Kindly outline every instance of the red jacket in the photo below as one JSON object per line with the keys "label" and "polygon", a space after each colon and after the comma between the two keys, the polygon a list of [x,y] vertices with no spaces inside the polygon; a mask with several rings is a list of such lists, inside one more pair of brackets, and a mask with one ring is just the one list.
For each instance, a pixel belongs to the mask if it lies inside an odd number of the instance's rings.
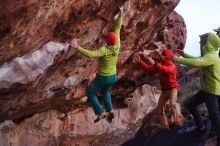
{"label": "red jacket", "polygon": [[161,89],[162,91],[173,88],[177,88],[178,90],[179,85],[176,79],[176,67],[174,63],[170,60],[170,55],[164,54],[165,56],[165,58],[162,64],[157,63],[154,65],[144,63],[143,61],[139,62],[139,63],[142,68],[152,72],[154,71],[159,73],[160,83]]}

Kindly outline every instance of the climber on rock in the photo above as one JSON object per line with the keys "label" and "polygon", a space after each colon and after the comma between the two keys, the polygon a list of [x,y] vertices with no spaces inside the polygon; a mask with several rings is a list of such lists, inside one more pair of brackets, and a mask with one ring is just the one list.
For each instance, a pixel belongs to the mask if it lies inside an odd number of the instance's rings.
{"label": "climber on rock", "polygon": [[205,131],[205,127],[206,128],[204,124],[201,116],[197,109],[197,106],[203,104],[201,103],[205,103],[208,110],[209,116],[216,130],[217,136],[217,146],[220,146],[220,117],[218,99],[220,95],[220,59],[218,55],[217,51],[220,46],[220,39],[216,34],[212,33],[205,33],[207,34],[200,35],[200,40],[201,56],[199,57],[194,57],[185,53],[181,50],[175,51],[177,55],[178,56],[174,55],[173,58],[176,62],[187,66],[201,68],[201,76],[200,83],[201,89],[197,94],[190,98],[185,102],[186,107],[188,108],[190,112],[193,116],[197,127],[197,133],[201,133]]}
{"label": "climber on rock", "polygon": [[[120,50],[120,33],[122,22],[123,7],[120,7],[120,11],[118,16],[116,22],[114,29],[114,32],[108,32],[107,37],[107,45],[100,48],[94,51],[92,51],[85,49],[78,45],[76,39],[73,39],[70,44],[73,48],[75,48],[84,55],[88,57],[93,57],[98,58],[98,72],[95,79],[92,82],[88,88],[87,93],[88,98],[90,102],[97,117],[94,121],[95,123],[102,119],[107,118],[107,122],[112,122],[113,117],[114,119],[114,114],[112,110],[112,103],[110,94],[109,89],[115,82],[117,77],[116,74],[116,66],[118,57]],[[105,104],[105,111],[103,108],[100,104],[97,98],[97,93],[99,92],[103,95]]]}
{"label": "climber on rock", "polygon": [[181,124],[181,117],[182,117],[180,113],[178,113],[177,108],[176,101],[177,103],[177,96],[179,85],[176,79],[176,67],[174,63],[172,62],[171,58],[173,54],[171,50],[165,49],[164,48],[162,55],[162,63],[158,63],[154,61],[151,57],[147,57],[150,63],[145,63],[145,62],[141,60],[140,55],[144,54],[142,53],[138,53],[134,55],[133,60],[134,62],[138,62],[138,63],[141,67],[142,68],[148,71],[155,72],[159,73],[160,82],[161,90],[162,90],[158,103],[156,110],[158,114],[159,118],[159,120],[162,129],[169,129],[169,125],[165,113],[165,106],[167,101],[169,100],[172,111],[175,126],[180,126]]}

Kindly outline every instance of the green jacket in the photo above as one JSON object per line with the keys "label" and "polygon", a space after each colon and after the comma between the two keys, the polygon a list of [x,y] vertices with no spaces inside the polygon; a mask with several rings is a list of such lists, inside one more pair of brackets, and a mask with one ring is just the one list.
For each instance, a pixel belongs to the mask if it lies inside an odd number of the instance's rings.
{"label": "green jacket", "polygon": [[118,56],[120,49],[120,33],[122,22],[122,18],[123,17],[119,16],[116,21],[115,27],[114,30],[115,34],[116,32],[117,38],[117,43],[113,46],[104,46],[94,51],[92,51],[85,49],[81,47],[76,48],[83,54],[88,57],[95,57],[99,58],[99,62],[98,71],[99,74],[105,76],[110,76],[116,74],[116,67]]}
{"label": "green jacket", "polygon": [[219,37],[215,34],[211,33],[209,33],[207,41],[205,45],[203,46],[202,47],[202,52],[203,56],[201,57],[194,57],[187,55],[183,57],[178,57],[176,60],[178,63],[193,67],[197,67],[202,68],[201,71],[201,88],[202,90],[216,95],[220,95],[220,59],[217,53],[218,47],[220,47],[220,41]]}

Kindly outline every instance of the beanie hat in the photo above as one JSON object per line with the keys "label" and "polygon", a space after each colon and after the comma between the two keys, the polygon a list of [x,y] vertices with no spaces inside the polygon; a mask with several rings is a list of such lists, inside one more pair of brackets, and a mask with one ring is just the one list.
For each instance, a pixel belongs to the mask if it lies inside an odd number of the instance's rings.
{"label": "beanie hat", "polygon": [[220,32],[220,27],[216,29],[212,29],[216,32]]}
{"label": "beanie hat", "polygon": [[163,52],[163,56],[167,59],[171,59],[173,55],[173,52],[171,50],[165,49]]}
{"label": "beanie hat", "polygon": [[107,44],[110,45],[115,45],[117,41],[117,37],[115,33],[116,32],[108,32],[107,37]]}

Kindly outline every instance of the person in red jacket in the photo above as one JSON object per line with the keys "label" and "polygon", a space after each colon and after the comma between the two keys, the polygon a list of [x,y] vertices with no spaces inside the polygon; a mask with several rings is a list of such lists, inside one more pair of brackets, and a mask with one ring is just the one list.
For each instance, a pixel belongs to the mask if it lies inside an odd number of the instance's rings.
{"label": "person in red jacket", "polygon": [[156,110],[157,110],[159,117],[159,121],[161,125],[161,128],[166,129],[170,128],[169,127],[169,126],[166,115],[165,114],[165,106],[167,101],[169,100],[173,115],[174,121],[174,123],[178,126],[182,125],[181,124],[180,115],[178,114],[176,102],[177,100],[177,94],[179,86],[179,85],[176,79],[176,68],[175,64],[171,61],[173,54],[171,50],[165,49],[162,54],[162,62],[161,64],[154,61],[152,58],[148,57],[147,59],[148,59],[150,63],[146,63],[140,59],[140,53],[134,55],[134,62],[138,62],[141,67],[142,68],[148,71],[155,72],[159,73],[160,84],[162,92],[161,93]]}

